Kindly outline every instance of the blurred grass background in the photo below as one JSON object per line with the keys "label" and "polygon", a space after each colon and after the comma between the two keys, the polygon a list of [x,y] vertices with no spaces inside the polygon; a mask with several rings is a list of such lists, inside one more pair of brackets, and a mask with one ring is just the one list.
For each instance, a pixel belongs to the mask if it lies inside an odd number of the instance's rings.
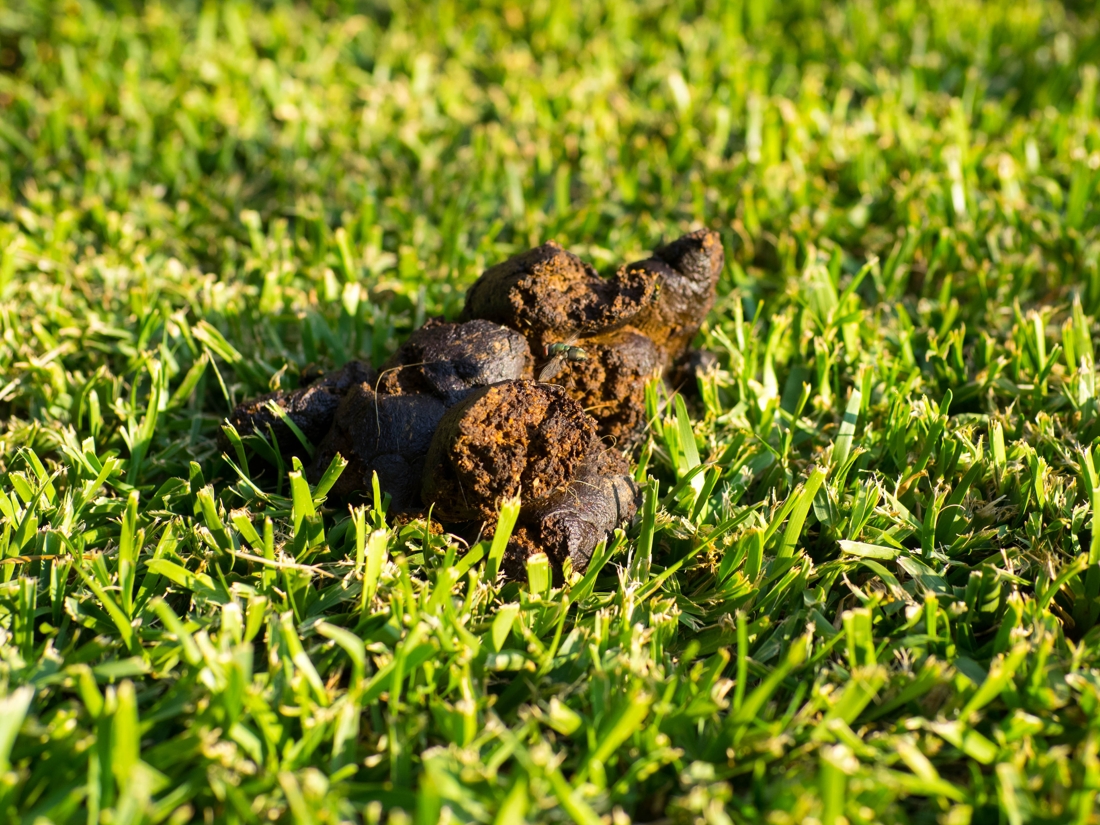
{"label": "blurred grass background", "polygon": [[[598,2],[106,3],[7,1],[0,11],[0,516],[0,819],[15,822],[235,822],[644,820],[802,822],[1095,822],[1100,775],[1100,546],[1091,529],[1099,504],[1093,320],[1100,308],[1098,69],[1100,21],[1092,4],[1043,0]],[[703,342],[723,359],[694,416],[656,421],[639,470],[656,478],[646,515],[586,578],[552,591],[542,578],[500,587],[455,543],[386,525],[381,509],[339,510],[293,475],[254,478],[241,454],[223,459],[213,437],[235,401],[297,380],[299,368],[363,357],[378,363],[430,314],[457,315],[465,288],[486,266],[551,237],[606,269],[702,224],[722,232],[729,261]]]}

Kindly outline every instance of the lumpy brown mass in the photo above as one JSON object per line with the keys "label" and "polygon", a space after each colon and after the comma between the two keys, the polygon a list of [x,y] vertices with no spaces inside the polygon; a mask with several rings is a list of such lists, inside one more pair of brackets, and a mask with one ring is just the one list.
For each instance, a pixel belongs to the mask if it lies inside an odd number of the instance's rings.
{"label": "lumpy brown mass", "polygon": [[[359,361],[350,361],[340,369],[317,378],[312,383],[293,391],[275,391],[238,405],[228,418],[241,436],[257,433],[265,436],[274,435],[275,447],[287,457],[306,458],[308,449],[283,419],[271,410],[270,404],[277,406],[299,429],[311,445],[316,445],[330,429],[341,401],[351,388],[361,383],[375,381],[376,373],[370,366]],[[222,449],[229,448],[226,441]]]}
{"label": "lumpy brown mass", "polygon": [[571,398],[575,399],[583,409],[597,420],[600,435],[608,438],[612,444],[628,445],[643,428],[645,411],[645,390],[647,383],[660,375],[663,362],[660,351],[650,338],[626,328],[604,337],[583,341],[583,347],[587,356],[583,361],[565,362],[561,370],[552,380],[560,384]]}
{"label": "lumpy brown mass", "polygon": [[551,343],[566,343],[584,350],[588,358],[566,362],[547,381],[561,385],[597,419],[600,434],[623,446],[631,446],[644,429],[644,385],[656,375],[683,382],[691,362],[689,347],[713,303],[720,274],[725,262],[719,234],[703,228],[656,249],[650,258],[620,267],[610,278],[601,278],[595,270],[551,241],[488,269],[468,291],[463,317],[488,319],[521,332],[530,342],[538,373],[551,357],[546,348]]}
{"label": "lumpy brown mass", "polygon": [[510,541],[505,559],[505,573],[513,578],[523,578],[526,559],[534,552],[545,552],[556,569],[560,569],[566,558],[570,560],[574,570],[583,571],[587,566],[596,545],[607,537],[618,525],[634,516],[637,504],[638,486],[630,476],[628,462],[620,453],[607,450],[596,451],[583,463],[574,479],[544,499],[524,508]]}
{"label": "lumpy brown mass", "polygon": [[624,266],[619,273],[645,273],[655,279],[658,287],[658,299],[632,320],[632,325],[662,349],[669,368],[684,355],[714,302],[717,283],[724,264],[724,252],[718,234],[708,230],[701,230],[682,237],[667,246],[658,248],[650,259]]}
{"label": "lumpy brown mass", "polygon": [[530,376],[533,359],[526,339],[517,332],[486,320],[479,319],[464,323],[448,323],[438,319],[431,319],[411,336],[382,366],[377,387],[379,392],[397,395],[424,393],[438,397],[449,406],[460,401],[476,389],[504,381]]}
{"label": "lumpy brown mass", "polygon": [[624,271],[609,279],[601,278],[593,268],[551,241],[486,270],[468,292],[463,317],[467,319],[483,318],[515,329],[527,336],[537,351],[548,343],[578,335],[589,335],[624,325],[654,300],[655,277],[644,271]]}
{"label": "lumpy brown mass", "polygon": [[[521,578],[529,554],[544,551],[559,570],[567,558],[575,570],[584,570],[596,545],[636,513],[638,490],[624,452],[645,432],[645,388],[653,380],[692,384],[693,376],[715,360],[690,346],[715,298],[725,255],[718,234],[704,228],[656,249],[649,258],[621,266],[608,278],[552,240],[487,269],[467,293],[461,324],[433,318],[413,333],[377,373],[368,365],[355,361],[292,392],[275,392],[237,406],[230,418],[240,433],[274,434],[278,451],[305,459],[309,450],[269,405],[277,405],[315,447],[308,475],[315,483],[338,453],[349,463],[329,494],[343,499],[369,496],[375,474],[396,512],[413,513],[428,509],[450,529],[493,530],[502,501],[518,495],[522,508],[505,557],[504,573]],[[570,347],[567,359],[553,343]]]}
{"label": "lumpy brown mass", "polygon": [[523,501],[539,501],[572,480],[585,457],[600,446],[595,438],[595,422],[562,388],[528,381],[513,381],[485,388],[448,412],[439,424],[427,460],[432,471],[423,477],[423,500],[434,502],[436,514],[443,520],[493,520],[503,500],[519,495]]}
{"label": "lumpy brown mass", "polygon": [[524,338],[514,331],[483,320],[459,324],[433,320],[415,332],[385,364],[374,383],[362,383],[349,390],[333,416],[331,428],[316,450],[309,477],[316,482],[338,452],[349,464],[332,489],[334,496],[351,497],[357,491],[371,491],[373,473],[378,472],[381,488],[392,496],[391,506],[397,511],[418,510],[424,505],[419,492],[427,455],[435,430],[447,409],[484,387],[516,379],[530,373],[531,354]]}
{"label": "lumpy brown mass", "polygon": [[318,447],[308,473],[310,480],[316,483],[338,453],[349,463],[331,490],[333,495],[347,499],[358,493],[370,495],[373,473],[378,473],[381,489],[391,495],[393,509],[400,511],[419,509],[421,505],[419,481],[424,472],[426,457],[435,431],[446,410],[444,403],[436,397],[424,394],[394,395],[377,393],[365,382],[351,390],[343,400],[335,415],[333,425]]}

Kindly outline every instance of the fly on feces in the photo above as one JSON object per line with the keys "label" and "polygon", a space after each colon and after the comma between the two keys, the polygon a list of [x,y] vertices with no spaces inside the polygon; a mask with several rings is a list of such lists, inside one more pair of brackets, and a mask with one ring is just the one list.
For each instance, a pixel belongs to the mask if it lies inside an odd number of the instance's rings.
{"label": "fly on feces", "polygon": [[572,338],[567,341],[547,344],[544,348],[544,357],[549,358],[538,375],[538,383],[548,383],[554,378],[561,373],[567,363],[583,362],[589,358],[586,350],[576,345],[576,338]]}

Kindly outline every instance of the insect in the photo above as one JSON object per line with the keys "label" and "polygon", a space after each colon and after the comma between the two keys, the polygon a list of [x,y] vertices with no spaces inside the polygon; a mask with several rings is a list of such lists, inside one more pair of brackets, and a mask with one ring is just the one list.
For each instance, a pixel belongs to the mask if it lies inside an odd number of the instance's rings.
{"label": "insect", "polygon": [[652,295],[650,299],[650,304],[656,304],[660,301],[661,287],[661,283],[659,279],[654,283],[654,287]]}
{"label": "insect", "polygon": [[575,338],[568,341],[552,343],[545,346],[544,355],[550,359],[541,370],[538,377],[539,383],[546,383],[558,375],[567,363],[586,361],[589,354],[582,348],[574,344]]}

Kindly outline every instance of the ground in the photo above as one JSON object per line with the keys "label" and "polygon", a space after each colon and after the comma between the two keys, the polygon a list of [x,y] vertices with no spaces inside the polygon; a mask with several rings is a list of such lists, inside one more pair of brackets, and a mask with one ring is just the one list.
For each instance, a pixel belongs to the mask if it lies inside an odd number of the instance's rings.
{"label": "ground", "polygon": [[[1100,779],[1100,423],[1094,341],[1100,309],[1100,120],[1096,117],[1100,24],[1091,4],[1032,0],[567,2],[157,3],[14,0],[0,9],[0,821],[19,823],[578,821],[1094,823]],[[519,584],[496,580],[500,546],[460,544],[416,521],[399,524],[373,496],[349,512],[288,466],[262,474],[257,453],[216,441],[232,404],[357,356],[379,364],[426,316],[458,317],[465,289],[484,268],[550,238],[607,269],[703,224],[721,232],[728,257],[716,307],[698,339],[721,363],[692,400],[664,404],[634,462],[647,494],[640,518],[559,589],[539,562]]]}

